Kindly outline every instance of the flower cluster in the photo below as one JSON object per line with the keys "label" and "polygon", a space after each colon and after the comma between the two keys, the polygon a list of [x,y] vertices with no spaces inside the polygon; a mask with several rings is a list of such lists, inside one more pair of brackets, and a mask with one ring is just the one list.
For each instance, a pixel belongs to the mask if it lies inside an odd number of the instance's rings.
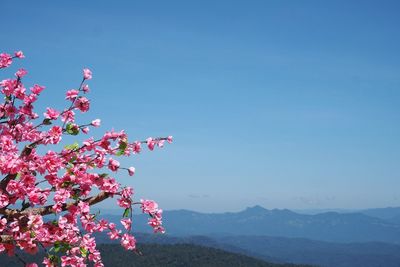
{"label": "flower cluster", "polygon": [[[134,190],[130,187],[124,187],[116,181],[115,175],[123,171],[130,176],[135,174],[135,167],[123,167],[117,158],[123,156],[130,156],[140,153],[144,144],[150,150],[163,147],[165,142],[172,143],[172,137],[154,138],[150,137],[143,141],[128,142],[128,135],[123,131],[109,131],[99,138],[87,137],[83,142],[64,145],[62,149],[55,150],[58,146],[53,146],[61,143],[63,136],[70,135],[88,134],[91,127],[99,127],[101,123],[100,119],[96,119],[87,124],[79,124],[75,119],[77,113],[90,110],[90,100],[85,96],[89,91],[88,81],[92,78],[92,72],[86,67],[83,71],[83,77],[79,87],[66,92],[67,107],[63,109],[48,107],[42,117],[34,111],[34,105],[46,87],[36,84],[27,89],[21,81],[28,72],[20,68],[15,74],[15,78],[0,80],[0,91],[4,96],[4,102],[0,104],[0,172],[3,177],[0,182],[0,251],[13,256],[19,250],[34,254],[42,247],[48,252],[43,262],[44,266],[86,266],[91,261],[95,267],[103,266],[100,253],[96,246],[95,233],[106,232],[110,239],[119,239],[122,246],[129,250],[136,250],[136,238],[131,234],[133,205],[139,205],[144,213],[149,215],[149,225],[157,232],[164,232],[162,225],[162,211],[153,200],[141,200],[137,202],[133,201]],[[111,197],[115,197],[118,206],[124,209],[120,227],[91,212],[91,206]],[[0,68],[8,68],[16,58],[24,58],[24,54],[19,50],[12,55],[5,53],[0,54]],[[57,219],[47,220],[43,217],[54,213]],[[34,262],[25,266],[37,266]],[[41,146],[48,146],[48,149],[40,149]]]}

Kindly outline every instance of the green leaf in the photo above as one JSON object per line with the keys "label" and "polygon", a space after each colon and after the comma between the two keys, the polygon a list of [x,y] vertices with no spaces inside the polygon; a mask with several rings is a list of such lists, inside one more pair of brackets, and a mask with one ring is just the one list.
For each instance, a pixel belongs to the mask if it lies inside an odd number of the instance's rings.
{"label": "green leaf", "polygon": [[88,252],[84,247],[80,247],[80,251],[83,258],[84,256],[84,258],[88,256]]}
{"label": "green leaf", "polygon": [[66,181],[61,184],[61,188],[65,188],[71,185],[73,183],[70,181]]}
{"label": "green leaf", "polygon": [[75,125],[71,123],[68,123],[66,126],[66,132],[71,135],[78,135],[79,133],[79,128]]}
{"label": "green leaf", "polygon": [[73,163],[78,159],[76,158],[78,157],[74,156],[72,157],[71,158],[68,162],[73,165],[72,166],[73,168],[74,164]]}
{"label": "green leaf", "polygon": [[119,149],[124,150],[127,148],[128,143],[125,141],[121,141],[119,144]]}
{"label": "green leaf", "polygon": [[127,208],[124,210],[123,217],[129,217],[130,212],[130,208]]}
{"label": "green leaf", "polygon": [[77,188],[73,190],[72,198],[77,201],[78,200],[79,200],[81,190],[78,188]]}
{"label": "green leaf", "polygon": [[126,151],[119,149],[121,150],[119,150],[114,154],[117,156],[122,156],[125,152]]}
{"label": "green leaf", "polygon": [[56,252],[56,253],[60,251],[61,249],[61,243],[58,241],[57,240],[54,244],[54,252]]}
{"label": "green leaf", "polygon": [[[61,262],[61,260],[59,256],[58,255],[48,254],[48,258],[50,261],[51,262],[54,264],[56,265],[54,266],[59,266]],[[51,249],[50,250],[51,252]]]}
{"label": "green leaf", "polygon": [[128,142],[126,141],[120,141],[118,149],[119,149],[115,154],[115,155],[120,156],[124,154],[126,149],[128,146]]}
{"label": "green leaf", "polygon": [[65,242],[60,241],[56,241],[54,244],[54,252],[58,253],[59,252],[65,252],[69,250],[70,248],[71,250],[71,245]]}
{"label": "green leaf", "polygon": [[47,118],[45,119],[44,119],[42,123],[45,125],[51,125],[52,124],[51,119]]}
{"label": "green leaf", "polygon": [[75,150],[79,148],[79,143],[75,142],[72,144],[64,146],[64,149],[69,150]]}

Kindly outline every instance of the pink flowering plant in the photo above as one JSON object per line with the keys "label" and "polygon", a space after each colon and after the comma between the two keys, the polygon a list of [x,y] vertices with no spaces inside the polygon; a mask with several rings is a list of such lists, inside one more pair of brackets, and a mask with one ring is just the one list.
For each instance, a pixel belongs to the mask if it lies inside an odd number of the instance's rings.
{"label": "pink flowering plant", "polygon": [[[88,137],[81,143],[77,142],[60,146],[63,136],[68,135],[75,136],[88,133],[91,127],[99,127],[101,122],[99,118],[81,126],[75,120],[76,113],[87,112],[91,103],[85,95],[90,91],[87,82],[92,78],[92,72],[86,67],[83,71],[83,77],[78,89],[73,89],[66,92],[67,107],[60,110],[49,106],[41,116],[34,112],[34,105],[45,87],[36,84],[28,89],[22,83],[23,78],[28,72],[24,69],[19,69],[13,78],[0,81],[0,90],[4,97],[4,102],[0,104],[0,171],[3,177],[0,182],[0,251],[18,257],[24,265],[32,267],[37,263],[26,263],[20,255],[19,251],[35,254],[40,250],[47,252],[42,264],[46,266],[87,266],[91,261],[95,267],[104,266],[99,251],[96,247],[95,233],[106,232],[110,239],[119,241],[126,250],[136,250],[136,241],[132,233],[132,213],[133,205],[138,205],[144,213],[149,215],[148,224],[157,232],[164,232],[162,225],[162,211],[154,201],[150,200],[133,201],[134,189],[120,184],[110,175],[123,172],[130,176],[135,175],[135,167],[122,167],[117,157],[135,155],[141,152],[143,144],[153,151],[156,147],[163,147],[165,142],[172,143],[172,137],[148,138],[143,141],[129,142],[126,132],[107,131],[101,138]],[[90,210],[92,206],[109,198],[114,198],[116,203],[122,210],[121,226],[108,221]],[[15,59],[24,59],[24,54],[20,50],[12,55],[5,53],[0,53],[0,70],[9,67]],[[46,145],[47,149],[38,149]]]}

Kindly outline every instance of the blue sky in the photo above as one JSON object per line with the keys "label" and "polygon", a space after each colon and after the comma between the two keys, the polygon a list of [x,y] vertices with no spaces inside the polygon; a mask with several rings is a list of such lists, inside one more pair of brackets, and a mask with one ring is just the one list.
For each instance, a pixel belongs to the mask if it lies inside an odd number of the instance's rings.
{"label": "blue sky", "polygon": [[127,178],[123,172],[118,175],[121,182],[135,186],[137,197],[155,198],[165,210],[182,208],[203,211],[235,211],[257,204],[270,208],[350,208],[400,206],[400,31],[399,1],[108,1],[70,1],[62,3],[51,1],[1,1],[2,19],[0,42],[2,51],[24,50],[27,58],[13,67],[25,67],[29,72],[26,84],[39,83],[48,87],[38,107],[43,110],[49,105],[56,107],[64,106],[64,92],[79,85],[82,67],[92,68],[94,75],[91,85],[92,109],[83,119],[102,118],[102,130],[125,129],[133,139],[143,139],[149,136],[174,135],[175,143],[162,150],[150,152],[123,161],[124,165],[137,167],[137,176]]}

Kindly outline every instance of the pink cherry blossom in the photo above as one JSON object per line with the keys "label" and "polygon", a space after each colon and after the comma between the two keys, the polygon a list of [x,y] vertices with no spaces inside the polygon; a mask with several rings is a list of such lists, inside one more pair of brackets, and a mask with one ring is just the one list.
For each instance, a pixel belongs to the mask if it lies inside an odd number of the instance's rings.
{"label": "pink cherry blossom", "polygon": [[84,79],[88,80],[92,79],[92,73],[90,69],[86,68],[84,70],[83,68],[83,73]]}
{"label": "pink cherry blossom", "polygon": [[79,209],[80,207],[80,211],[82,214],[86,214],[90,212],[90,208],[88,204],[86,202],[80,201],[78,205]]}
{"label": "pink cherry blossom", "polygon": [[130,218],[123,218],[125,219],[121,219],[121,223],[126,230],[130,230],[131,228],[131,226],[132,222]]}
{"label": "pink cherry blossom", "polygon": [[39,95],[45,88],[46,87],[35,84],[31,89],[32,93],[36,95]]}
{"label": "pink cherry blossom", "polygon": [[[116,172],[120,169],[127,170],[131,177],[136,171],[134,167],[127,168],[114,158],[118,156],[128,157],[141,152],[141,144],[146,144],[150,150],[164,145],[165,141],[172,142],[172,137],[149,138],[144,141],[129,142],[128,134],[123,130],[119,131],[111,130],[98,137],[90,137],[83,140],[78,136],[74,141],[74,136],[83,133],[88,134],[91,126],[100,127],[100,118],[88,123],[75,119],[75,111],[87,112],[90,107],[89,99],[79,94],[89,92],[89,86],[85,83],[93,77],[90,69],[84,69],[84,79],[78,90],[73,89],[66,92],[66,99],[70,101],[64,108],[56,109],[48,107],[44,113],[44,120],[34,111],[37,101],[45,87],[35,84],[27,91],[23,83],[27,71],[19,68],[15,77],[0,80],[0,91],[5,101],[0,102],[0,116],[4,122],[0,125],[0,171],[3,176],[0,192],[0,233],[12,241],[0,242],[0,251],[12,255],[22,252],[33,254],[39,252],[40,244],[50,248],[63,247],[53,258],[47,257],[41,262],[46,266],[54,266],[55,261],[60,262],[62,266],[89,266],[103,267],[100,253],[96,246],[95,233],[105,231],[111,240],[120,239],[121,244],[125,249],[132,250],[136,249],[136,238],[130,234],[132,226],[132,218],[126,218],[126,211],[132,211],[134,205],[140,205],[143,212],[149,215],[148,225],[156,232],[163,233],[162,220],[162,212],[157,203],[151,200],[134,201],[134,188],[121,185],[115,177],[109,177],[109,170]],[[96,214],[91,206],[107,199],[121,209],[123,230],[117,229],[116,225],[102,218],[102,214]],[[19,51],[12,56],[6,53],[0,54],[0,69],[9,67],[14,59],[24,57],[23,52]],[[25,266],[34,267],[37,263],[29,263]]]}
{"label": "pink cherry blossom", "polygon": [[128,170],[129,175],[132,176],[135,174],[135,168],[133,167],[129,167]]}
{"label": "pink cherry blossom", "polygon": [[18,70],[15,74],[18,78],[20,78],[24,77],[27,73],[28,72],[24,69],[22,68]]}
{"label": "pink cherry blossom", "polygon": [[61,141],[62,129],[60,126],[54,126],[49,130],[48,134],[48,138],[46,140],[48,143],[55,144],[59,143]]}
{"label": "pink cherry blossom", "polygon": [[17,51],[14,53],[15,57],[20,58],[25,58],[25,57],[22,51]]}
{"label": "pink cherry blossom", "polygon": [[145,200],[141,199],[140,201],[142,205],[142,211],[145,213],[149,213],[153,214],[153,213],[157,212],[158,208],[158,204],[155,201],[151,200]]}
{"label": "pink cherry blossom", "polygon": [[87,112],[89,109],[90,104],[89,100],[85,97],[80,97],[76,99],[75,103],[75,107],[79,109],[79,110],[83,112]]}
{"label": "pink cherry blossom", "polygon": [[79,93],[79,91],[74,89],[70,89],[72,90],[68,90],[66,93],[66,98],[64,99],[70,100],[72,101],[76,99]]}
{"label": "pink cherry blossom", "polygon": [[134,192],[133,188],[128,186],[129,187],[124,187],[121,191],[121,195],[123,198],[127,198],[127,199],[131,198],[134,193]]}
{"label": "pink cherry blossom", "polygon": [[149,150],[152,150],[150,151],[154,150],[155,144],[156,146],[156,141],[151,137],[150,137],[146,139],[147,147],[148,145]]}
{"label": "pink cherry blossom", "polygon": [[9,203],[9,198],[7,196],[4,192],[0,192],[0,208],[6,207]]}
{"label": "pink cherry blossom", "polygon": [[86,84],[82,86],[82,90],[85,94],[89,92],[90,90],[89,85]]}
{"label": "pink cherry blossom", "polygon": [[62,119],[60,119],[64,122],[74,122],[75,120],[75,112],[71,110],[65,110],[62,114]]}
{"label": "pink cherry blossom", "polygon": [[11,65],[12,63],[12,58],[9,54],[5,53],[1,53],[0,56],[0,68],[5,68]]}
{"label": "pink cherry blossom", "polygon": [[125,249],[130,250],[134,250],[136,247],[136,240],[133,236],[126,233],[122,235],[121,240],[121,244]]}
{"label": "pink cherry blossom", "polygon": [[157,142],[157,146],[161,148],[164,147],[165,140],[160,140]]}
{"label": "pink cherry blossom", "polygon": [[7,224],[7,220],[6,218],[2,218],[1,220],[0,218],[0,232],[3,232]]}
{"label": "pink cherry blossom", "polygon": [[115,240],[120,238],[120,235],[121,231],[119,230],[113,229],[108,233],[107,233],[109,237],[111,240]]}
{"label": "pink cherry blossom", "polygon": [[132,147],[133,153],[138,154],[140,153],[141,149],[141,143],[139,142],[134,142],[132,145]]}
{"label": "pink cherry blossom", "polygon": [[96,119],[92,121],[91,124],[91,125],[95,127],[99,127],[101,122],[101,120],[100,119]]}
{"label": "pink cherry blossom", "polygon": [[120,164],[116,159],[115,161],[112,157],[111,159],[110,157],[108,167],[111,171],[117,171],[119,168]]}
{"label": "pink cherry blossom", "polygon": [[27,224],[29,228],[35,230],[39,230],[43,224],[43,220],[42,216],[38,215],[31,215],[27,218],[29,218],[29,220]]}
{"label": "pink cherry blossom", "polygon": [[26,88],[22,86],[18,86],[14,91],[14,93],[15,97],[21,100],[24,100],[26,96]]}
{"label": "pink cherry blossom", "polygon": [[50,108],[47,108],[47,111],[44,113],[44,117],[48,119],[55,120],[59,117],[60,113],[54,109]]}

